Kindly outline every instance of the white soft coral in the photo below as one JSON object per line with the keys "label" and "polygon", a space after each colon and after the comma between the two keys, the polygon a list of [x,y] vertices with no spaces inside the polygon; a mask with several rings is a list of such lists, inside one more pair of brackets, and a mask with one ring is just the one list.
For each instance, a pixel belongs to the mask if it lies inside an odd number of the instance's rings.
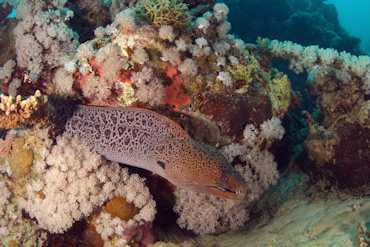
{"label": "white soft coral", "polygon": [[269,120],[264,121],[260,126],[262,136],[267,139],[275,138],[281,140],[285,132],[285,130],[282,126],[281,124],[281,120],[273,117]]}

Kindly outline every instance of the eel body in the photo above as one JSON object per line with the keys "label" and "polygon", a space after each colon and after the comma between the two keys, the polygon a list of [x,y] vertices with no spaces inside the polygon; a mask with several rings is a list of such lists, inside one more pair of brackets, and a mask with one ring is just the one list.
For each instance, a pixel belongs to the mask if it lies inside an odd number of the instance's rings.
{"label": "eel body", "polygon": [[222,154],[215,148],[194,140],[175,122],[159,114],[149,110],[138,108],[118,108],[75,105],[63,123],[65,130],[87,142],[100,154],[104,156],[109,160],[149,170],[163,177],[176,186],[199,192],[203,192],[222,197],[236,199],[242,199],[245,195],[245,181]]}

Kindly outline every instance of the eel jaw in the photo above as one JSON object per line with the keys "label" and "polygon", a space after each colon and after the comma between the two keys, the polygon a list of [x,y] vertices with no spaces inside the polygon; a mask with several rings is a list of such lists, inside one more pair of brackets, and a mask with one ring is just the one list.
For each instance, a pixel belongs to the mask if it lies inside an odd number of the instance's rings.
{"label": "eel jaw", "polygon": [[242,199],[245,197],[245,191],[243,190],[232,190],[224,188],[217,186],[216,188],[224,192],[229,193],[235,194],[236,197]]}
{"label": "eel jaw", "polygon": [[225,198],[240,200],[245,199],[243,198],[247,195],[246,194],[245,190],[232,190],[224,188],[217,186],[207,186],[210,191],[208,192],[216,196],[222,197]]}

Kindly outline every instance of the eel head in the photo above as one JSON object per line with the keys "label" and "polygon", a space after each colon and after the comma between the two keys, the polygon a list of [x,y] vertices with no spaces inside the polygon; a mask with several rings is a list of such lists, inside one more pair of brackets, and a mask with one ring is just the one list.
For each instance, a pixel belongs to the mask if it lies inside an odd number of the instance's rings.
{"label": "eel head", "polygon": [[160,163],[165,168],[164,177],[176,186],[195,191],[206,193],[225,198],[236,199],[243,199],[246,194],[246,183],[244,179],[234,168],[228,161],[217,149],[197,141],[191,139],[187,141],[179,141],[171,140],[171,148],[167,148],[167,150],[171,149]]}

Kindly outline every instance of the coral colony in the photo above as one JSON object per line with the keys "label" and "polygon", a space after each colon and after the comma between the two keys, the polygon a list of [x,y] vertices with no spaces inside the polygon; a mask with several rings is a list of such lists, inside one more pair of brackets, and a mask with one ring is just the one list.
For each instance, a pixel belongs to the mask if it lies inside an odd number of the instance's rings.
{"label": "coral colony", "polygon": [[[158,201],[163,195],[150,181],[160,181],[154,174],[139,175],[128,166],[107,160],[79,138],[60,131],[56,126],[57,114],[49,99],[52,94],[85,105],[107,107],[136,107],[150,109],[170,118],[183,127],[193,139],[218,148],[246,181],[246,197],[242,200],[234,200],[168,186],[166,193],[174,202],[171,206],[178,215],[177,224],[200,235],[226,232],[240,228],[249,218],[252,206],[270,186],[278,183],[279,175],[274,156],[269,150],[273,143],[281,140],[285,132],[281,121],[289,109],[300,104],[300,95],[292,90],[288,76],[270,66],[272,57],[281,57],[290,60],[290,68],[299,74],[304,70],[309,71],[308,91],[317,98],[326,119],[321,123],[316,122],[310,114],[305,114],[309,129],[309,136],[305,143],[305,151],[318,172],[339,181],[345,181],[358,193],[364,193],[370,168],[362,169],[370,155],[364,151],[361,157],[353,157],[358,168],[344,174],[339,168],[349,164],[342,152],[345,138],[356,133],[359,143],[353,145],[349,152],[358,153],[366,138],[362,138],[358,132],[368,133],[370,103],[366,99],[370,93],[370,58],[365,56],[358,57],[331,49],[324,49],[314,46],[305,47],[286,41],[259,39],[257,45],[247,44],[230,33],[231,25],[227,20],[229,8],[221,2],[204,8],[188,10],[188,6],[180,1],[158,0],[124,1],[112,0],[108,13],[100,13],[114,20],[96,28],[92,38],[79,44],[79,34],[68,25],[76,13],[65,7],[66,0],[41,1],[37,0],[25,0],[20,2],[10,1],[16,12],[17,23],[13,31],[15,55],[5,60],[0,68],[0,128],[9,129],[0,144],[0,232],[1,246],[46,246],[58,234],[66,234],[82,221],[85,226],[80,238],[91,238],[97,246],[124,246],[135,243],[146,245],[154,242],[153,221],[156,217]],[[77,1],[81,8],[94,8],[104,3],[97,1],[82,1]],[[89,16],[96,17],[92,11]]]}

